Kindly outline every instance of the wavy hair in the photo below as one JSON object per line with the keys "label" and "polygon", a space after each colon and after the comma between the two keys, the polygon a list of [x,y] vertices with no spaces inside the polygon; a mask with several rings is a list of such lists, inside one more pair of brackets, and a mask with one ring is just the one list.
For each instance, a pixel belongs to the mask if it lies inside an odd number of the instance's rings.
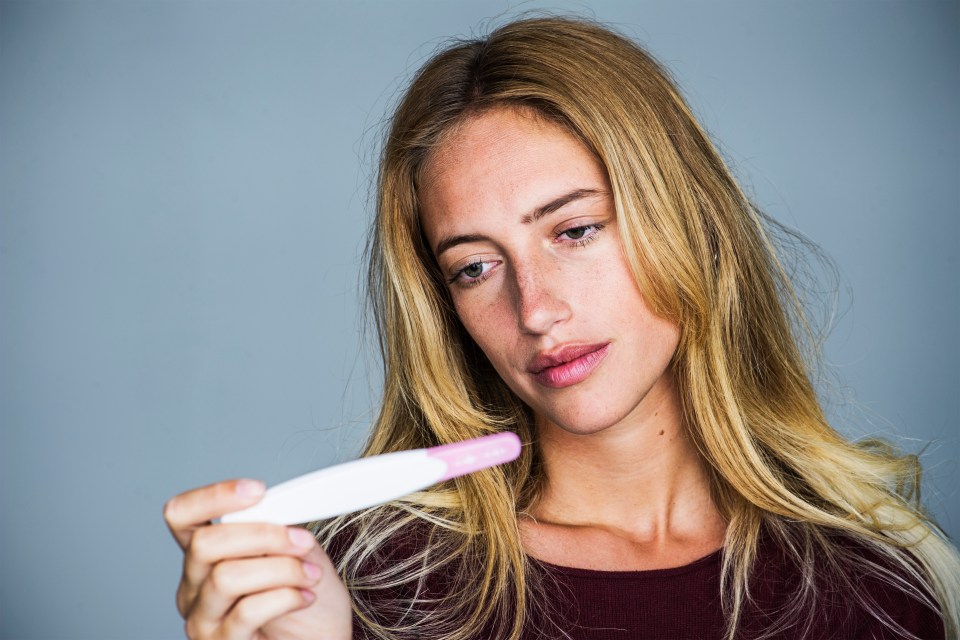
{"label": "wavy hair", "polygon": [[[384,398],[364,455],[445,444],[509,428],[527,444],[516,463],[452,480],[398,502],[317,525],[321,540],[338,547],[338,566],[354,596],[356,617],[366,634],[384,638],[467,638],[480,628],[490,637],[517,638],[530,612],[545,606],[547,585],[523,553],[517,518],[536,501],[544,481],[530,410],[505,386],[459,322],[419,223],[418,187],[422,168],[448,132],[469,118],[492,108],[522,108],[561,126],[578,138],[603,164],[611,186],[623,250],[641,292],[654,312],[679,324],[682,335],[673,362],[689,432],[709,470],[715,502],[728,523],[720,582],[729,640],[734,638],[749,596],[751,570],[762,530],[794,557],[804,577],[792,610],[771,621],[768,634],[811,624],[818,596],[816,563],[827,564],[843,577],[864,558],[836,540],[840,534],[881,556],[873,569],[897,589],[916,590],[942,613],[949,636],[959,632],[960,566],[956,551],[919,507],[917,459],[876,441],[851,443],[827,423],[811,380],[816,351],[800,301],[775,250],[768,221],[745,196],[664,69],[635,43],[600,25],[580,19],[541,17],[509,22],[482,39],[457,42],[435,55],[419,70],[392,116],[380,159],[375,221],[369,247],[369,289],[384,366]],[[376,594],[393,593],[392,609],[386,612]],[[449,576],[441,591],[430,587],[431,577]],[[875,602],[861,604],[885,619]],[[399,538],[406,549],[387,552]]]}

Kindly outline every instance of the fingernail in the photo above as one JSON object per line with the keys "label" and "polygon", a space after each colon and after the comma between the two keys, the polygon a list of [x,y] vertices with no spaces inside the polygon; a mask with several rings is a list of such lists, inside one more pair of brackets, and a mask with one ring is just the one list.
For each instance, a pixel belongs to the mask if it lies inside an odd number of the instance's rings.
{"label": "fingernail", "polygon": [[310,532],[304,529],[296,527],[292,527],[288,529],[288,535],[290,540],[295,546],[303,548],[310,548],[314,543],[314,537]]}
{"label": "fingernail", "polygon": [[262,481],[244,479],[237,482],[235,486],[236,493],[241,497],[248,498],[257,497],[261,495],[265,492],[265,486]]}
{"label": "fingernail", "polygon": [[300,589],[301,594],[308,603],[314,600],[316,596],[312,591],[305,589]]}
{"label": "fingernail", "polygon": [[314,564],[307,562],[303,562],[303,570],[306,576],[311,580],[315,580],[319,578],[321,573],[320,567]]}

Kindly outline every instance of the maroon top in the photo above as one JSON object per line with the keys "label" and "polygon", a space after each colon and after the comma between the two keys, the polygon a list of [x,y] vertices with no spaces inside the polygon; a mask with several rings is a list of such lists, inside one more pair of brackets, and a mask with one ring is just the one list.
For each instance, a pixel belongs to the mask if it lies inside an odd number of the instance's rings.
{"label": "maroon top", "polygon": [[[549,614],[537,613],[538,607],[527,618],[523,640],[566,637],[572,640],[682,639],[699,640],[722,639],[725,623],[720,601],[720,576],[722,549],[707,556],[682,567],[643,571],[598,571],[557,566],[533,559],[533,564],[541,570],[543,589],[549,602]],[[736,639],[751,640],[773,630],[767,638],[818,640],[890,640],[910,637],[897,633],[853,601],[840,580],[831,580],[820,566],[816,568],[817,610],[806,633],[796,619],[777,629],[770,628],[785,613],[795,608],[802,573],[780,548],[767,542],[761,543],[749,587],[751,598],[744,607]],[[940,615],[922,603],[919,597],[888,586],[870,568],[871,563],[882,563],[875,554],[861,549],[863,569],[848,570],[847,574],[858,587],[858,594],[870,600],[893,621],[921,640],[941,640],[946,636]],[[430,605],[413,604],[410,609],[411,597],[436,602],[435,598],[442,598],[458,580],[446,570],[440,569],[421,585],[418,597],[410,591],[411,585],[360,591],[353,595],[366,600],[375,615],[397,609],[385,605],[389,601],[405,610],[406,623],[419,613],[429,616]],[[414,535],[388,550],[381,550],[375,563],[382,567],[408,554],[412,540],[423,539]],[[367,637],[358,619],[354,625],[357,638]],[[495,638],[497,634],[478,630],[477,638]],[[340,539],[328,551],[337,559]],[[807,609],[797,612],[801,623],[807,622]],[[510,603],[504,603],[504,613],[510,611]]]}
{"label": "maroon top", "polygon": [[[718,551],[688,565],[662,570],[610,572],[561,567],[540,563],[557,582],[559,590],[566,593],[562,610],[569,612],[561,625],[574,640],[624,640],[636,638],[705,640],[722,638],[725,622],[720,603],[720,573],[722,552]],[[810,640],[874,640],[910,637],[894,633],[881,622],[861,609],[853,607],[842,593],[823,594],[820,614],[806,636],[796,625],[774,634],[775,638],[806,638]],[[745,609],[737,638],[757,638],[772,621],[769,615],[790,606],[799,576],[797,571],[785,571],[780,559],[767,557],[760,565],[756,578],[750,585],[753,601]],[[891,618],[922,640],[941,640],[945,634],[940,616],[917,600],[877,581],[868,579],[859,584]]]}

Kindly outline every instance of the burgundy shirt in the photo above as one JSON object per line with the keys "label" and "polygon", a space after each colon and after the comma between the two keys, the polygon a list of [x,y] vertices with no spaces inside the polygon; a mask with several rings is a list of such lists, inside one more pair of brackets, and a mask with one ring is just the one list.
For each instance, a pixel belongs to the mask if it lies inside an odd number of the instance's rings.
{"label": "burgundy shirt", "polygon": [[[702,640],[722,638],[725,622],[720,603],[720,573],[722,552],[718,551],[688,565],[662,570],[610,572],[561,567],[539,563],[555,579],[565,615],[560,625],[574,640],[679,639]],[[843,593],[823,595],[820,613],[806,635],[797,627],[781,630],[774,638],[805,638],[809,640],[876,640],[909,637],[895,633],[867,612],[852,606]],[[785,569],[779,558],[761,558],[756,579],[750,585],[753,603],[747,606],[737,638],[757,638],[770,624],[770,614],[790,605],[799,573]],[[922,640],[940,640],[945,637],[941,617],[916,599],[890,588],[879,581],[866,579],[859,583],[892,619]]]}
{"label": "burgundy shirt", "polygon": [[[549,599],[549,621],[535,611],[528,617],[522,640],[566,637],[570,640],[624,640],[637,638],[647,640],[721,640],[726,625],[720,601],[721,549],[707,556],[682,567],[642,571],[599,571],[556,566],[536,560],[532,561],[542,572],[545,597]],[[780,549],[767,542],[760,545],[750,586],[751,600],[743,609],[737,640],[759,639],[781,612],[795,609],[795,595],[801,579],[800,572]],[[892,631],[862,607],[821,573],[816,613],[807,631],[795,625],[777,630],[768,638],[816,640],[891,640],[909,637]],[[866,595],[891,619],[921,640],[941,640],[946,636],[940,614],[923,604],[920,598],[890,587],[866,569],[853,577],[861,595]],[[365,590],[354,595],[366,599],[376,613],[389,600],[408,602],[412,593],[401,587],[381,590]],[[442,570],[428,578],[419,596],[429,599],[444,595],[458,579]],[[411,537],[380,555],[377,564],[398,559],[418,536]],[[495,638],[497,634],[478,630],[476,639]],[[354,632],[357,638],[367,637],[357,619]],[[336,560],[338,543],[328,550]],[[864,550],[866,558],[876,563],[877,557]],[[503,603],[508,612],[511,603]]]}

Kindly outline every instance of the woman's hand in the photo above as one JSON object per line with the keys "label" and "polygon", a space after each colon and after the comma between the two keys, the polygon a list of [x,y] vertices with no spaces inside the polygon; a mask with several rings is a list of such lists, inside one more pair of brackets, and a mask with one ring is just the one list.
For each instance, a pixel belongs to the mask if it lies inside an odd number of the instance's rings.
{"label": "woman's hand", "polygon": [[310,532],[302,528],[260,523],[210,524],[212,519],[255,504],[263,496],[264,484],[250,480],[238,480],[214,484],[177,495],[165,504],[164,517],[173,535],[185,553],[183,572],[177,594],[177,606],[185,621],[186,634],[192,640],[228,639],[233,640],[271,640],[315,638],[319,640],[347,640],[351,638],[351,605],[349,595],[332,564]]}

